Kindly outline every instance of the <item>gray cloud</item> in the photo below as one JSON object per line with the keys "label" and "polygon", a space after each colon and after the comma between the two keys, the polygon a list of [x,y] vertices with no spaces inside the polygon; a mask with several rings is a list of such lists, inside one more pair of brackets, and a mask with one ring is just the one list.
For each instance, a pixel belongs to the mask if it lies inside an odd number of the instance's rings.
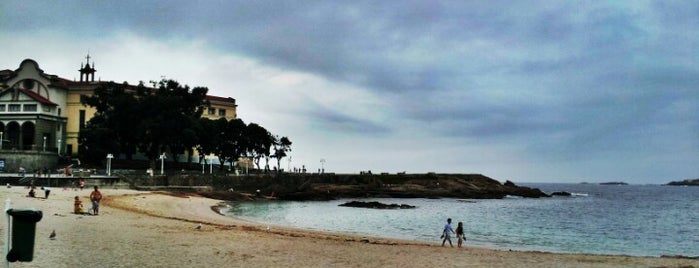
{"label": "gray cloud", "polygon": [[[545,159],[592,159],[611,152],[617,157],[659,154],[674,150],[684,152],[683,157],[699,157],[698,133],[699,95],[699,14],[699,3],[689,1],[619,2],[499,1],[495,2],[384,1],[354,1],[340,4],[330,1],[225,1],[221,2],[169,1],[71,2],[49,3],[25,1],[0,3],[0,9],[9,11],[0,18],[3,30],[14,32],[34,30],[61,29],[77,36],[99,36],[105,33],[128,31],[160,39],[201,39],[222,52],[250,57],[263,64],[312,74],[332,82],[361,88],[385,102],[384,114],[393,119],[382,121],[315,103],[306,105],[302,112],[315,127],[325,130],[387,137],[425,125],[427,136],[461,139],[467,143],[518,144],[530,157]],[[71,19],[61,19],[53,14],[71,14]],[[695,168],[685,168],[685,174],[699,171]],[[331,87],[324,90],[329,94],[337,92]]]}

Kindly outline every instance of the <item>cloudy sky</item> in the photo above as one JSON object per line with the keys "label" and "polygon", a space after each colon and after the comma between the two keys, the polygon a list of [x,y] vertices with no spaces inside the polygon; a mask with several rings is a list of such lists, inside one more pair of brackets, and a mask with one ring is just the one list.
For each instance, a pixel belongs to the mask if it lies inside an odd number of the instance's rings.
{"label": "cloudy sky", "polygon": [[290,162],[283,160],[282,167],[303,165],[316,171],[322,163],[328,172],[410,172],[481,173],[501,181],[530,182],[595,182],[619,180],[635,183],[665,183],[672,180],[699,178],[699,1],[241,1],[4,1],[0,2],[0,69],[16,69],[24,58],[35,59],[45,72],[70,79],[79,78],[77,70],[88,51],[95,62],[99,79],[133,83],[170,78],[191,86],[207,86],[212,95],[236,97],[241,120],[258,123],[277,135],[289,137],[293,143]]}

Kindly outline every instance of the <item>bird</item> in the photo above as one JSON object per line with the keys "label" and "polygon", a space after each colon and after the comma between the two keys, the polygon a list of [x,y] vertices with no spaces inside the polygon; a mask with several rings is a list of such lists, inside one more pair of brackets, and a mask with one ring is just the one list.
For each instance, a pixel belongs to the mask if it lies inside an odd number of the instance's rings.
{"label": "bird", "polygon": [[200,222],[195,228],[196,230],[200,230],[202,228],[202,224]]}
{"label": "bird", "polygon": [[55,240],[56,236],[56,234],[55,230],[52,230],[52,231],[49,237],[51,240]]}

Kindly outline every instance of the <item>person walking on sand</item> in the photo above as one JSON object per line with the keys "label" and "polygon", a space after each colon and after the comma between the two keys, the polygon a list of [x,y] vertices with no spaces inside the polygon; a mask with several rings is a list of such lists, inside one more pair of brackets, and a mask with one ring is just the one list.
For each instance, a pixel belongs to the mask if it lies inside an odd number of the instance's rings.
{"label": "person walking on sand", "polygon": [[102,198],[102,194],[101,193],[98,189],[98,186],[94,186],[94,190],[93,191],[90,195],[90,199],[92,203],[93,215],[98,215],[99,213],[99,203]]}
{"label": "person walking on sand", "polygon": [[443,231],[441,238],[443,238],[442,246],[444,246],[446,241],[449,241],[450,246],[453,247],[453,245],[450,237],[452,232],[453,234],[454,232],[451,226],[451,218],[448,218],[447,220],[447,224],[444,226]]}
{"label": "person walking on sand", "polygon": [[461,248],[463,242],[466,238],[464,233],[463,224],[462,222],[458,222],[458,224],[456,230],[456,235],[458,239],[458,247]]}

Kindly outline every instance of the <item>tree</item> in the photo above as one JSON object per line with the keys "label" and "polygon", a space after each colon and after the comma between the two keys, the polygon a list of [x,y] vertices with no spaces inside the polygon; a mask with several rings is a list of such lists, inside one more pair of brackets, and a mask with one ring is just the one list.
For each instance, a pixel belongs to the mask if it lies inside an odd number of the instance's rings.
{"label": "tree", "polygon": [[252,157],[254,162],[258,169],[261,169],[259,162],[262,157],[270,158],[271,150],[272,146],[275,141],[275,137],[267,130],[263,127],[255,123],[249,123],[246,129],[246,135],[249,141],[248,154]]}
{"label": "tree", "polygon": [[219,143],[219,158],[223,163],[228,162],[232,164],[236,163],[239,158],[244,155],[247,150],[248,145],[247,139],[244,134],[245,134],[246,124],[240,119],[235,119],[225,122],[225,119],[222,119],[225,123],[222,128],[221,136],[221,143]]}
{"label": "tree", "polygon": [[191,140],[185,141],[182,135],[173,134],[188,129],[192,132],[194,122],[200,117],[207,104],[205,100],[208,89],[204,87],[196,87],[192,89],[185,85],[183,86],[173,80],[162,80],[159,82],[152,82],[157,88],[154,93],[146,94],[140,100],[138,105],[142,106],[146,110],[144,114],[151,115],[144,118],[138,130],[140,137],[138,148],[146,157],[152,161],[153,165],[158,156],[163,153],[170,152],[175,159],[177,154],[183,152],[175,150],[181,150],[185,146],[193,146],[197,143]]}
{"label": "tree", "polygon": [[[133,130],[134,126],[139,125],[142,117],[140,117],[142,107],[133,104],[137,102],[138,95],[145,88],[141,85],[135,87],[131,86],[126,83],[120,84],[110,82],[102,85],[95,90],[93,96],[82,96],[81,103],[94,107],[96,111],[92,119],[86,123],[85,127],[80,133],[80,144],[82,148],[79,152],[86,154],[84,158],[89,159],[96,156],[95,154],[106,152],[120,154],[124,153],[129,160],[136,151],[137,135]],[[95,159],[101,159],[101,157]]]}
{"label": "tree", "polygon": [[[204,87],[196,87],[192,89],[173,80],[162,80],[153,84],[154,88],[146,88],[142,83],[134,87],[127,84],[106,83],[96,89],[94,95],[83,98],[82,103],[96,108],[95,116],[88,123],[89,128],[81,141],[84,145],[100,145],[95,139],[104,137],[99,133],[100,129],[112,130],[115,135],[108,140],[115,144],[117,148],[110,148],[126,154],[128,158],[138,150],[151,160],[152,167],[156,159],[161,153],[169,152],[175,157],[198,144],[196,133],[198,120],[208,104],[205,99],[208,89]],[[94,147],[89,150],[100,150]]]}
{"label": "tree", "polygon": [[280,166],[281,160],[282,158],[287,156],[286,152],[292,151],[290,147],[292,143],[287,137],[283,137],[274,143],[274,150],[275,152],[273,156],[277,161],[277,170],[279,171],[281,170]]}

